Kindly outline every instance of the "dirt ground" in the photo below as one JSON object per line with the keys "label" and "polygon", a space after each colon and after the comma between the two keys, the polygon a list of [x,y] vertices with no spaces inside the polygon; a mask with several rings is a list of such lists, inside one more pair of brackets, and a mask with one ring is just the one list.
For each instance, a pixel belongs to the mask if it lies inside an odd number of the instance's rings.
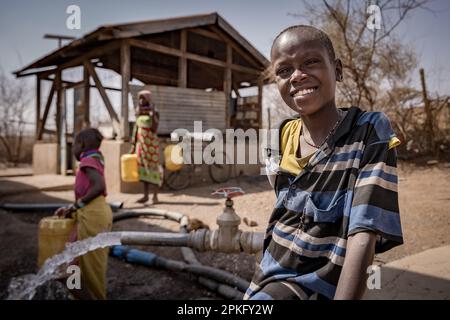
{"label": "dirt ground", "polygon": [[[432,248],[450,244],[450,167],[446,165],[426,166],[420,167],[409,164],[399,163],[399,187],[401,215],[405,244],[377,256],[375,260],[382,264]],[[197,283],[194,276],[183,273],[175,273],[128,264],[110,257],[108,273],[108,298],[113,299],[217,299],[221,297]],[[25,273],[36,272],[37,244],[37,222],[49,213],[13,213],[0,210],[0,252],[4,253],[0,259],[0,299],[6,298],[6,289],[11,278]],[[212,228],[216,228],[215,218],[223,211],[224,200],[210,197],[210,192],[223,185],[213,184],[176,192],[164,191],[160,194],[161,204],[147,207],[176,211],[201,220]],[[241,186],[247,194],[235,199],[235,210],[240,216],[256,222],[258,226],[250,227],[242,223],[241,230],[264,231],[268,219],[275,199],[275,196],[264,176],[258,177],[247,177],[229,181],[226,186]],[[0,177],[0,202],[45,202],[43,203],[73,201],[73,193],[67,187],[53,188],[41,188],[45,181],[39,181],[37,177]],[[224,254],[207,252],[209,253],[196,253],[197,258],[205,265],[221,268],[238,275],[247,280],[251,279],[254,269],[255,257],[247,254]],[[143,231],[178,231],[178,225],[174,222],[158,219],[139,218],[121,221],[114,225],[114,230]],[[109,194],[108,201],[123,201],[125,207],[130,209],[143,208],[135,202],[141,195],[119,194]],[[141,249],[153,252],[170,259],[183,260],[179,248],[145,247]]]}

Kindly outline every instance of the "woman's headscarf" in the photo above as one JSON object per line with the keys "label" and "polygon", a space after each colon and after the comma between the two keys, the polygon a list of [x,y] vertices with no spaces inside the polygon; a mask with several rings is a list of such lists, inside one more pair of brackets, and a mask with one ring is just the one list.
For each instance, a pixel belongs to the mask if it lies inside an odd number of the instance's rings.
{"label": "woman's headscarf", "polygon": [[[139,110],[141,112],[149,111],[151,110],[151,106],[150,102],[152,98],[152,94],[151,91],[147,90],[143,90],[138,92]],[[140,99],[141,97],[145,98],[145,99],[148,103],[144,105],[141,104]]]}

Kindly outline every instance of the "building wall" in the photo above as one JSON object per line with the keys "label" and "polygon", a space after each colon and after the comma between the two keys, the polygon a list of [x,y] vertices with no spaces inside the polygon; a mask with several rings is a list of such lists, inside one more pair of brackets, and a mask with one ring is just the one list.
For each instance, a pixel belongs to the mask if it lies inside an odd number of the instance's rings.
{"label": "building wall", "polygon": [[137,95],[140,90],[148,89],[152,92],[153,100],[160,114],[160,121],[158,130],[158,134],[163,135],[170,134],[174,129],[183,128],[193,132],[194,126],[194,121],[202,121],[203,132],[210,128],[215,128],[220,130],[224,130],[226,126],[225,121],[225,106],[226,102],[224,92],[218,91],[207,92],[203,90],[196,89],[162,86],[145,86],[130,85],[130,91],[132,95],[134,106],[137,106]]}

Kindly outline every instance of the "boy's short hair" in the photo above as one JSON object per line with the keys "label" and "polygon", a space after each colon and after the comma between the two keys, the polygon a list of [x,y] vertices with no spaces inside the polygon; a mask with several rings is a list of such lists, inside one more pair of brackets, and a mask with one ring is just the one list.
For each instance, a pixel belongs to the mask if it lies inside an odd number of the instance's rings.
{"label": "boy's short hair", "polygon": [[99,130],[95,128],[86,128],[88,129],[84,129],[77,134],[75,139],[78,141],[83,143],[85,149],[98,149],[100,146],[103,139],[103,137]]}
{"label": "boy's short hair", "polygon": [[287,28],[281,31],[276,37],[273,42],[271,49],[271,54],[274,47],[276,43],[281,36],[282,35],[287,32],[297,30],[295,31],[301,32],[304,37],[308,40],[317,40],[326,48],[329,55],[330,60],[333,61],[336,59],[334,48],[332,42],[326,33],[319,29],[315,27],[308,25],[295,25]]}

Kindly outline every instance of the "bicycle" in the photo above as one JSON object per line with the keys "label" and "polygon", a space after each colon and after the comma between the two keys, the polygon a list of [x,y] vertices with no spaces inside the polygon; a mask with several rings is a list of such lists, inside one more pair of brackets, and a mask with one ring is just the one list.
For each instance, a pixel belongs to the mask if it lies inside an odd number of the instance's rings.
{"label": "bicycle", "polygon": [[[181,190],[187,188],[191,184],[193,176],[197,173],[201,171],[201,166],[204,164],[195,164],[192,160],[190,164],[181,164],[179,169],[175,171],[170,171],[166,169],[165,174],[164,182],[170,189],[175,190]],[[222,154],[224,160],[224,164],[215,163],[208,165],[208,174],[211,180],[216,183],[223,183],[229,180],[231,175],[232,167],[233,165],[228,164],[228,157],[224,151],[220,151],[219,155]],[[211,155],[215,157],[216,155],[214,150]]]}

